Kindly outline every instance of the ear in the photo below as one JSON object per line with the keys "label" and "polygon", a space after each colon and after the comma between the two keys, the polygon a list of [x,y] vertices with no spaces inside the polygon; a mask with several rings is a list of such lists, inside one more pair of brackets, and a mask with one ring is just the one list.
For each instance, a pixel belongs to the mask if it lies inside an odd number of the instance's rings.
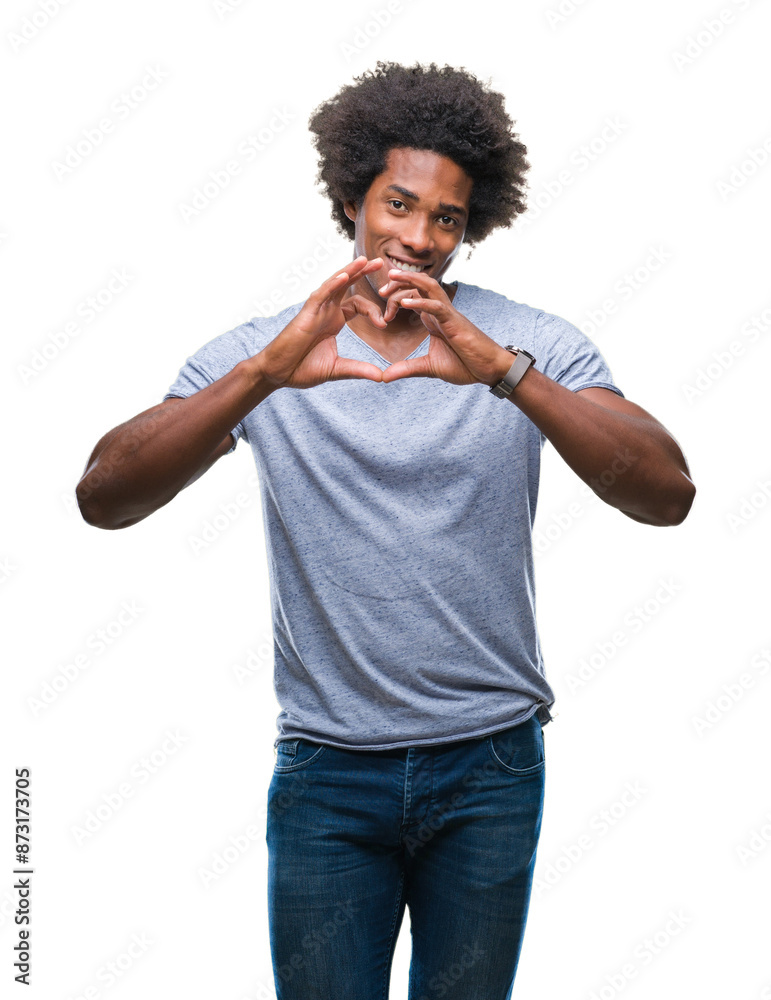
{"label": "ear", "polygon": [[345,214],[351,221],[356,221],[357,211],[356,206],[354,202],[344,202],[343,206]]}

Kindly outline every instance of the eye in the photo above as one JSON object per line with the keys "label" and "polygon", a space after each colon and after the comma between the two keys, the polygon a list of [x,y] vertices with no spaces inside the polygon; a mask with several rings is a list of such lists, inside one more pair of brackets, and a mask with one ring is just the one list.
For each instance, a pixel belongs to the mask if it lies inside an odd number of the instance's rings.
{"label": "eye", "polygon": [[388,203],[388,204],[392,205],[399,206],[406,208],[406,207],[403,202],[397,199],[390,199]]}
{"label": "eye", "polygon": [[443,216],[440,221],[445,222],[453,226],[457,226],[458,222],[454,217],[447,216]]}

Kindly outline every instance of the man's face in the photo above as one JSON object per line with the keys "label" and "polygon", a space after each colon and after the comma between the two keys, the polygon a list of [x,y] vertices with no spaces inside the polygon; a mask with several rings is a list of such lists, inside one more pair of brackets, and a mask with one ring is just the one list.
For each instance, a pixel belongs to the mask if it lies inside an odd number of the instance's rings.
{"label": "man's face", "polygon": [[388,269],[405,264],[415,265],[439,282],[460,249],[467,222],[473,180],[452,160],[435,152],[408,148],[394,148],[387,154],[385,171],[374,179],[361,206],[348,201],[343,207],[347,216],[355,222],[355,257],[364,253],[368,259],[383,257],[384,268],[365,276],[374,293],[388,280]]}

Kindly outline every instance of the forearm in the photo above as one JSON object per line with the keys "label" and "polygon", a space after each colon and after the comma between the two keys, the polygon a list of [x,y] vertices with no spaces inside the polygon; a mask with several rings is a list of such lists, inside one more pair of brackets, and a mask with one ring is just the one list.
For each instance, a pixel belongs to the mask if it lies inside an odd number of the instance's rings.
{"label": "forearm", "polygon": [[166,504],[198,474],[228,433],[274,389],[261,376],[254,358],[238,364],[226,375],[197,392],[168,406],[161,403],[108,432],[98,443],[76,488],[76,494],[81,513],[89,524],[109,529],[129,526]]}
{"label": "forearm", "polygon": [[568,389],[531,367],[513,390],[511,399],[543,433],[570,467],[603,500],[639,522],[660,526],[679,524],[688,514],[695,492],[686,461],[676,441],[658,421],[608,409]]}

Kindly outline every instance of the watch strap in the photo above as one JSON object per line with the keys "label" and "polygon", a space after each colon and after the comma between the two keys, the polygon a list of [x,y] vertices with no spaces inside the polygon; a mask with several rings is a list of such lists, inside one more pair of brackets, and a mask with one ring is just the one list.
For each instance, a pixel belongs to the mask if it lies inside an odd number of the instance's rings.
{"label": "watch strap", "polygon": [[512,345],[507,345],[504,349],[516,354],[515,360],[509,370],[500,381],[490,388],[490,391],[500,398],[508,398],[528,369],[535,361],[533,355],[521,348],[517,348]]}

